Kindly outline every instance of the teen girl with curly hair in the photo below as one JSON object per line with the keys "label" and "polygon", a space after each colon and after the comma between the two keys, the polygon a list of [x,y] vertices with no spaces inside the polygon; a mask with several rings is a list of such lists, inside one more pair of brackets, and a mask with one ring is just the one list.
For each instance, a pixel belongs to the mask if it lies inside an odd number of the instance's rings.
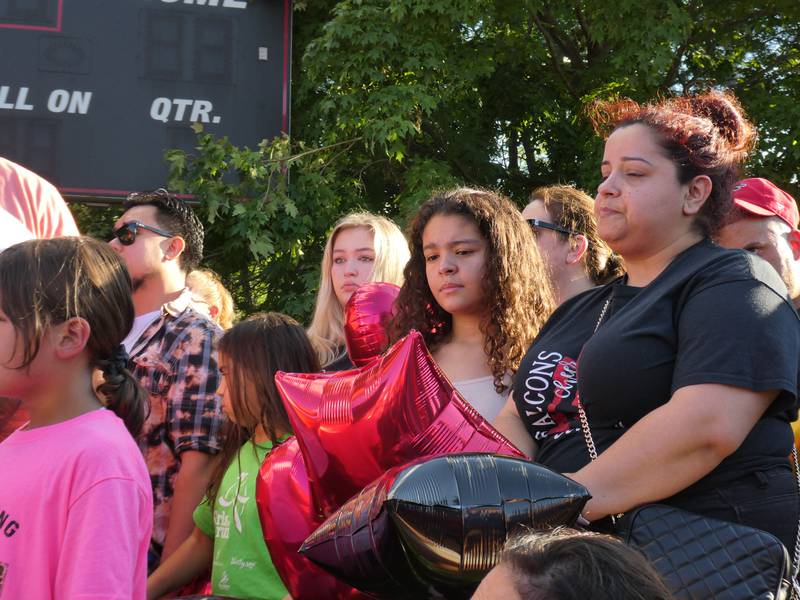
{"label": "teen girl with curly hair", "polygon": [[392,333],[398,338],[413,329],[420,331],[435,360],[465,398],[488,420],[492,420],[502,407],[510,388],[510,375],[514,373],[527,347],[553,309],[554,303],[546,272],[529,227],[509,200],[490,190],[458,188],[434,195],[420,207],[410,227],[411,257],[404,271],[405,280],[396,303],[397,315]]}

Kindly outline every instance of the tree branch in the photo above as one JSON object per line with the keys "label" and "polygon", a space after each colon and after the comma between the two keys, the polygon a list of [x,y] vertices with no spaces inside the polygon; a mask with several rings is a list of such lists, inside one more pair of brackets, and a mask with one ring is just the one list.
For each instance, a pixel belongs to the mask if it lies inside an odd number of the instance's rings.
{"label": "tree branch", "polygon": [[580,11],[580,6],[576,4],[574,7],[575,14],[586,44],[587,48],[590,48],[593,43],[589,31],[589,26],[581,10]]}
{"label": "tree branch", "polygon": [[508,157],[509,171],[514,172],[519,172],[518,136],[517,130],[513,126],[508,129]]}
{"label": "tree branch", "polygon": [[545,26],[541,24],[537,16],[533,14],[533,19],[545,42],[551,63],[558,76],[562,81],[570,94],[574,100],[579,100],[581,96],[577,91],[573,84],[564,71],[561,63],[559,59],[562,55],[558,54],[555,49]]}
{"label": "tree branch", "polygon": [[535,152],[531,138],[527,130],[519,138],[525,152],[525,159],[529,176],[533,174],[534,170],[533,168],[535,164]]}
{"label": "tree branch", "polygon": [[555,19],[551,14],[544,11],[537,11],[534,17],[541,28],[546,29],[552,40],[560,48],[564,55],[568,57],[572,64],[577,68],[583,67],[584,60],[579,50],[569,38],[563,35]]}
{"label": "tree branch", "polygon": [[692,30],[677,50],[669,69],[662,83],[659,87],[660,92],[665,92],[672,86],[681,63],[689,46],[693,40],[693,30]]}

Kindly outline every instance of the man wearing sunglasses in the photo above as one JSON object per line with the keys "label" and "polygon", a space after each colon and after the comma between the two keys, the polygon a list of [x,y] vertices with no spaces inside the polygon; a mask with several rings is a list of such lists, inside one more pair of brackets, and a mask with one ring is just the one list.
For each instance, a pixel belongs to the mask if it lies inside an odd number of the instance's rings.
{"label": "man wearing sunglasses", "polygon": [[215,345],[222,330],[191,307],[191,294],[186,287],[186,275],[200,263],[203,250],[203,225],[188,205],[162,189],[150,193],[132,194],[124,204],[125,212],[115,223],[110,244],[125,261],[133,283],[133,299],[136,317],[133,329],[123,343],[132,360],[133,372],[149,393],[151,411],[139,441],[153,482],[154,526],[148,567],[151,571],[189,536],[193,528],[192,513],[203,497],[209,480],[212,455],[219,451],[221,442],[218,435],[223,417],[216,392],[220,379]]}

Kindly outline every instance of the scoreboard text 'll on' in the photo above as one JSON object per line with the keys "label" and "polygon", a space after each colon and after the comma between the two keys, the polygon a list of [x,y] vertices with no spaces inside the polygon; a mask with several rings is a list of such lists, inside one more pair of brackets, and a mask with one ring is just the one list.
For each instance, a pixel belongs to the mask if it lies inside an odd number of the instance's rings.
{"label": "scoreboard text 'll on'", "polygon": [[211,133],[228,136],[233,144],[251,147],[288,129],[291,0],[0,0],[0,154],[33,170],[53,182],[67,196],[122,197],[131,191],[154,189],[166,185],[167,167],[162,154],[169,148],[191,149],[196,143],[191,124],[199,121]]}

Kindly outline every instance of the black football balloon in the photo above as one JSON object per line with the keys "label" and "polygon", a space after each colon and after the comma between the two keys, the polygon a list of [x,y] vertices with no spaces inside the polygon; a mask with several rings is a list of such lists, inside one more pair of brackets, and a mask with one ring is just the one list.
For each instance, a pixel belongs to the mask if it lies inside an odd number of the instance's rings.
{"label": "black football balloon", "polygon": [[521,459],[489,454],[459,454],[418,460],[390,470],[345,504],[306,539],[300,550],[305,556],[356,588],[383,598],[467,598],[477,584],[494,565],[508,536],[520,528],[548,528],[559,525],[573,526],[590,495],[583,486],[540,465]]}

